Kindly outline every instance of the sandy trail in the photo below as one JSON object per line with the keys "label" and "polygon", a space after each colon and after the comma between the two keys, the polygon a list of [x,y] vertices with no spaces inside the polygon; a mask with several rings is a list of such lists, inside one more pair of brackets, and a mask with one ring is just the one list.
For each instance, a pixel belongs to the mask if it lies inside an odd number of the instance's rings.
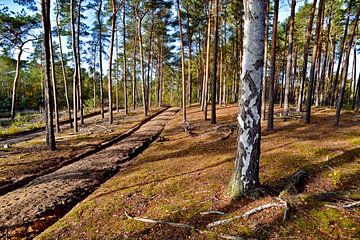
{"label": "sandy trail", "polygon": [[150,143],[156,139],[170,119],[178,112],[178,108],[170,108],[143,125],[134,133],[117,143],[92,155],[64,167],[52,173],[36,178],[27,185],[23,187],[8,193],[0,197],[0,238],[23,237],[34,237],[55,221],[69,210],[76,204],[119,170],[122,164],[138,154],[147,147]]}

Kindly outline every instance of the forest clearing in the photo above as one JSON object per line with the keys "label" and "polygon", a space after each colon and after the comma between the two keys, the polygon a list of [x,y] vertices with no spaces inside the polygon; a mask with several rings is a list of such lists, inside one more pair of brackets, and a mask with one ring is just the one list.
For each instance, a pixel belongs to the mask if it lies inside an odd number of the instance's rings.
{"label": "forest clearing", "polygon": [[229,239],[233,240],[268,239],[360,239],[360,75],[359,36],[360,0],[354,0],[264,0],[2,0],[0,4],[0,239]]}

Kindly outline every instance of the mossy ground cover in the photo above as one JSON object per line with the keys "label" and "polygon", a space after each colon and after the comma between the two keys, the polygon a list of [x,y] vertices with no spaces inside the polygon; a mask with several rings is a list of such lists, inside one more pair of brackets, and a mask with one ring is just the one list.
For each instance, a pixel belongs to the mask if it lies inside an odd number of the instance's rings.
{"label": "mossy ground cover", "polygon": [[[0,146],[0,186],[6,184],[10,183],[25,176],[37,173],[59,164],[63,161],[84,152],[95,148],[100,143],[109,140],[125,131],[140,122],[144,117],[141,109],[139,108],[125,116],[123,111],[118,112],[114,111],[114,122],[110,127],[106,113],[103,121],[99,115],[84,120],[85,124],[79,126],[79,132],[74,134],[72,129],[68,129],[68,124],[62,127],[62,131],[56,135],[56,151],[50,151],[45,145],[45,136],[37,137],[27,141],[20,141],[16,144],[12,144],[6,149]],[[152,114],[159,110],[154,108],[149,114]]]}
{"label": "mossy ground cover", "polygon": [[[203,122],[203,114],[196,106],[188,110],[188,117],[194,132],[190,135],[184,133],[181,114],[177,115],[168,125],[162,135],[161,141],[155,142],[141,155],[132,161],[119,173],[100,187],[60,220],[40,235],[37,239],[216,239],[222,234],[234,235],[242,237],[255,237],[261,239],[360,239],[360,208],[332,208],[352,200],[360,201],[360,138],[359,113],[343,112],[339,128],[333,125],[334,111],[327,109],[315,109],[313,115],[311,125],[305,125],[301,119],[292,118],[285,121],[276,118],[274,131],[268,133],[264,128],[262,135],[260,176],[262,185],[260,199],[245,197],[232,203],[227,196],[228,184],[231,176],[236,148],[236,131],[227,138],[223,136],[228,134],[220,131],[208,121]],[[214,221],[238,215],[263,204],[273,202],[288,178],[299,169],[305,169],[309,175],[303,187],[296,195],[285,197],[291,206],[286,219],[283,222],[283,208],[270,208],[255,214],[245,219],[240,219],[209,229],[211,233],[201,234],[194,230],[159,224],[145,223],[126,218],[125,212],[141,217],[188,224],[199,229],[206,229],[207,224]],[[218,125],[236,125],[237,105],[218,108]],[[226,213],[226,216],[200,214],[210,210],[218,210]],[[320,194],[333,193],[340,195],[332,199],[317,198]]]}

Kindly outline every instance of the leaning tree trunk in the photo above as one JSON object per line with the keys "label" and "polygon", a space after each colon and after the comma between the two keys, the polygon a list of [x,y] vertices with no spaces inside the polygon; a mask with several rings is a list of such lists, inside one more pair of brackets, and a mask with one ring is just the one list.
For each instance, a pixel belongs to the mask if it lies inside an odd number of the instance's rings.
{"label": "leaning tree trunk", "polygon": [[289,109],[289,100],[290,86],[292,66],[293,45],[294,25],[295,12],[296,0],[292,0],[291,3],[291,13],[289,22],[290,30],[289,28],[288,49],[287,57],[286,74],[285,86],[284,103],[283,116],[285,122]]}
{"label": "leaning tree trunk", "polygon": [[56,0],[56,23],[57,33],[59,45],[60,56],[60,60],[62,72],[63,79],[65,92],[65,97],[68,111],[70,128],[74,127],[73,126],[72,120],[71,117],[71,110],[69,97],[68,90],[68,86],[65,69],[63,54],[62,45],[61,35],[60,31],[59,22],[59,15],[58,0]]}
{"label": "leaning tree trunk", "polygon": [[277,28],[278,14],[279,4],[279,0],[275,0],[274,4],[274,8],[273,29],[272,35],[271,56],[271,70],[270,74],[269,91],[268,115],[267,128],[269,130],[273,130],[273,124],[274,102],[276,97],[274,95],[274,84],[275,80],[276,64],[276,42]]}
{"label": "leaning tree trunk", "polygon": [[[316,31],[314,43],[310,70],[309,83],[308,92],[306,106],[305,123],[309,124],[310,122],[311,114],[311,110],[313,95],[313,91],[315,79],[315,69],[317,53],[319,45],[318,44],[320,33],[322,14],[324,0],[320,0],[319,5],[316,28]],[[319,51],[321,51],[320,48]]]}
{"label": "leaning tree trunk", "polygon": [[47,144],[51,150],[56,150],[55,143],[55,138],[53,126],[53,117],[52,119],[53,111],[53,104],[51,91],[50,60],[51,57],[50,52],[50,34],[51,30],[50,19],[50,0],[42,0],[41,3],[42,23],[44,36],[44,40],[45,64],[45,79],[44,83],[45,93],[44,98],[45,96],[45,105],[47,118],[46,125],[46,140]]}
{"label": "leaning tree trunk", "polygon": [[77,86],[76,88],[78,81],[78,66],[77,61],[78,61],[76,45],[75,30],[74,8],[74,1],[70,0],[70,7],[71,27],[72,45],[73,57],[74,65],[73,84],[73,101],[74,121],[74,125],[73,125],[75,134],[77,131],[78,133],[77,111]]}
{"label": "leaning tree trunk", "polygon": [[183,117],[183,121],[185,125],[186,119],[186,91],[185,72],[185,65],[184,46],[183,42],[182,25],[181,21],[180,4],[180,0],[177,0],[177,4],[178,22],[180,31],[179,33],[180,37],[181,53],[181,65],[182,73],[181,71],[182,77],[182,101]]}
{"label": "leaning tree trunk", "polygon": [[114,0],[111,1],[112,5],[112,27],[111,32],[110,47],[109,58],[108,77],[108,104],[109,120],[109,124],[112,124],[113,122],[112,100],[112,66],[113,54],[114,42],[116,23],[116,13],[117,15],[116,1]]}
{"label": "leaning tree trunk", "polygon": [[301,112],[302,108],[304,91],[305,81],[306,76],[307,72],[308,55],[310,42],[311,38],[311,34],[314,16],[315,16],[315,12],[316,8],[317,0],[314,0],[313,3],[311,12],[310,17],[309,24],[307,25],[306,34],[306,41],[304,49],[303,66],[301,78],[300,88],[299,92],[298,101],[297,112]]}
{"label": "leaning tree trunk", "polygon": [[259,186],[259,170],[260,148],[260,126],[261,104],[261,87],[263,74],[264,54],[265,13],[264,6],[264,1],[260,0],[244,0],[245,11],[244,22],[244,59],[242,67],[243,71],[241,79],[241,85],[238,121],[239,126],[237,150],[237,154],[235,162],[235,167],[230,186],[231,190],[231,198],[235,199],[244,194],[253,193]]}
{"label": "leaning tree trunk", "polygon": [[[337,108],[336,112],[335,121],[335,125],[337,126],[339,125],[339,121],[341,109],[343,102],[344,95],[347,77],[348,70],[349,64],[349,60],[353,42],[354,36],[356,33],[357,25],[359,17],[360,11],[360,7],[358,7],[358,9],[354,22],[353,30],[349,40],[347,48],[346,55],[345,63],[342,70],[342,80],[340,90],[338,96]],[[345,35],[344,38],[346,37]]]}
{"label": "leaning tree trunk", "polygon": [[55,125],[56,133],[60,133],[59,114],[58,100],[57,93],[56,72],[55,67],[55,61],[53,44],[52,39],[52,35],[50,32],[49,39],[50,50],[51,70],[52,83],[53,91],[53,95],[55,115]]}
{"label": "leaning tree trunk", "polygon": [[216,97],[217,71],[217,67],[218,39],[218,24],[219,16],[218,18],[219,11],[219,7],[218,0],[215,0],[215,12],[214,31],[214,44],[213,49],[214,47],[213,60],[213,68],[212,87],[212,100],[211,119],[211,124],[216,124]]}
{"label": "leaning tree trunk", "polygon": [[118,76],[119,70],[119,65],[118,48],[118,30],[116,26],[115,35],[115,66],[116,64],[115,69],[115,104],[116,112],[119,112],[119,86],[118,82],[119,80]]}
{"label": "leaning tree trunk", "polygon": [[23,46],[22,44],[19,48],[19,52],[17,58],[16,68],[16,72],[13,83],[12,99],[11,110],[11,119],[13,120],[15,117],[16,96],[17,91],[17,87],[20,76],[21,64],[21,56],[23,52]]}

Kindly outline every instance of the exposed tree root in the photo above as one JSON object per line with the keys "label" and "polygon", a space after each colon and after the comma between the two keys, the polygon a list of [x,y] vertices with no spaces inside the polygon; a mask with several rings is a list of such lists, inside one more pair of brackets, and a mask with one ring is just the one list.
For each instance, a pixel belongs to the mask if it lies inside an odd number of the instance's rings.
{"label": "exposed tree root", "polygon": [[218,233],[211,231],[206,230],[202,230],[193,226],[187,224],[171,222],[167,221],[158,220],[156,219],[144,218],[133,216],[128,213],[125,210],[125,216],[129,219],[130,219],[147,223],[160,224],[168,225],[173,227],[184,228],[194,230],[201,234],[214,234],[221,238],[225,239],[234,240],[243,240],[246,239],[238,236],[236,236]]}
{"label": "exposed tree root", "polygon": [[287,196],[288,195],[292,193],[294,194],[298,194],[298,186],[304,181],[308,174],[306,171],[301,169],[301,170],[298,171],[289,178],[288,182],[282,191],[280,192],[279,197]]}
{"label": "exposed tree root", "polygon": [[287,202],[279,198],[278,199],[280,203],[270,203],[262,205],[258,207],[252,209],[241,215],[235,216],[227,219],[221,220],[216,221],[208,224],[207,227],[208,228],[214,227],[216,226],[225,224],[237,219],[245,218],[249,217],[249,216],[266,209],[274,207],[281,207],[285,208],[284,217],[284,221],[286,218],[287,213],[288,209],[288,205]]}

